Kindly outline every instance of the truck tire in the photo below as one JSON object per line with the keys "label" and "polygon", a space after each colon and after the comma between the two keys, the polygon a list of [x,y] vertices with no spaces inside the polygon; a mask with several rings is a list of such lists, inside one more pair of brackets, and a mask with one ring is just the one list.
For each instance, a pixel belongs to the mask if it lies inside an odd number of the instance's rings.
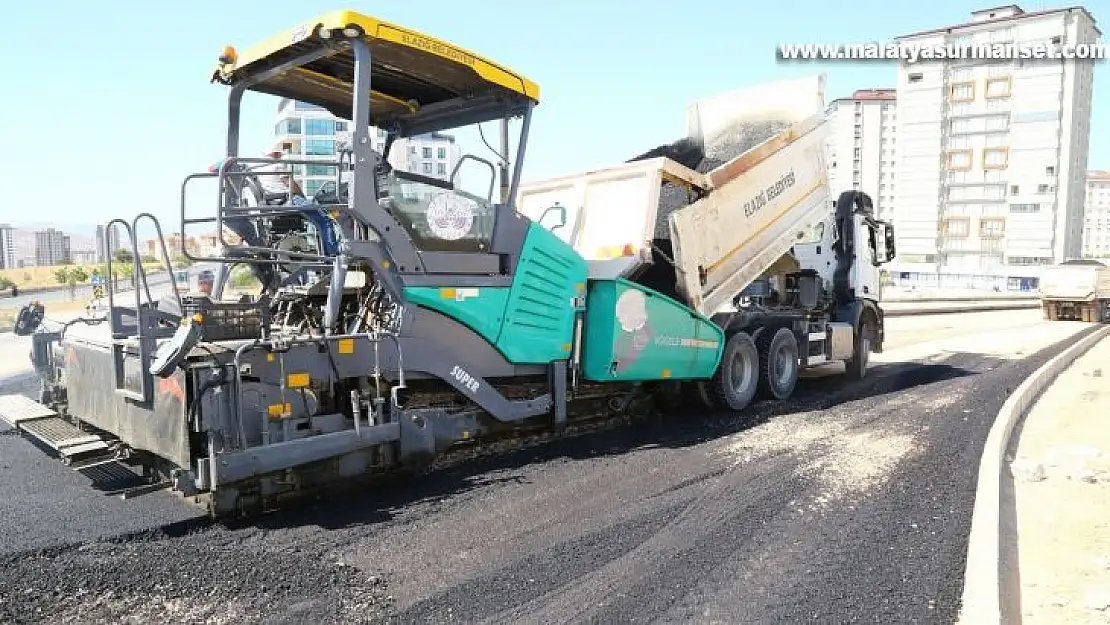
{"label": "truck tire", "polygon": [[872,324],[869,319],[863,318],[857,328],[852,358],[845,362],[845,372],[850,379],[859,380],[865,377],[870,354],[871,338],[874,332]]}
{"label": "truck tire", "polygon": [[773,333],[766,331],[761,335],[757,343],[759,355],[759,390],[765,395],[778,400],[785,400],[791,396],[796,387],[799,373],[799,349],[796,337],[790,329],[783,327]]}
{"label": "truck tire", "polygon": [[759,356],[754,341],[746,332],[736,332],[727,339],[723,352],[721,362],[709,385],[710,394],[715,403],[724,408],[736,411],[744,409],[751,403],[758,387]]}

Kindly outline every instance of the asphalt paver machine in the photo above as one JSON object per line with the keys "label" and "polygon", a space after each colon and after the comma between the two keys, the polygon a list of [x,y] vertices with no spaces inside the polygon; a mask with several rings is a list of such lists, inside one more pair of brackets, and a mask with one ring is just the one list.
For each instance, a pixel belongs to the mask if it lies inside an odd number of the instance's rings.
{"label": "asphalt paver machine", "polygon": [[[309,20],[249,50],[224,49],[212,79],[229,89],[226,157],[211,171],[188,175],[182,193],[182,231],[201,222],[214,224],[223,242],[220,256],[184,255],[222,267],[210,293],[151,298],[141,264],[135,264],[135,301],[112,297],[105,323],[28,324],[34,365],[43,383],[38,401],[14,394],[0,398],[0,416],[23,432],[46,442],[74,467],[116,461],[142,467],[153,483],[173,488],[219,515],[259,509],[288,496],[401,468],[421,468],[446,452],[534,428],[557,430],[598,415],[634,411],[657,399],[741,411],[760,393],[788,398],[802,368],[842,360],[852,378],[865,374],[868,352],[881,350],[883,330],[878,267],[893,257],[893,229],[874,217],[869,197],[856,191],[830,196],[824,150],[823,76],[765,85],[697,101],[689,110],[685,153],[667,145],[627,164],[521,185],[523,158],[540,90],[528,79],[455,45],[364,15],[340,10]],[[352,141],[334,156],[335,184],[307,205],[267,193],[254,166],[277,161],[240,155],[241,101],[250,91],[320,106],[350,123]],[[494,160],[467,153],[461,160],[490,173],[490,186],[468,192],[454,181],[402,170],[389,155],[397,140],[498,121],[502,148]],[[205,177],[220,187],[216,214],[198,218],[185,208],[185,187]],[[708,167],[710,152],[742,125],[753,145]],[[258,292],[229,297],[228,278],[232,266],[251,268]],[[136,228],[143,217],[111,224],[123,228],[138,259]],[[387,132],[384,147],[376,152],[371,132]],[[510,160],[511,123],[517,128],[515,153]]]}

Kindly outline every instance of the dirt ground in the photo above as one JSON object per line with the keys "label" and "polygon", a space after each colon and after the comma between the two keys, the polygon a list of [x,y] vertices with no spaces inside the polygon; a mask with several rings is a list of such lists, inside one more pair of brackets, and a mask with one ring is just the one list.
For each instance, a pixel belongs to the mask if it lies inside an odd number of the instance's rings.
{"label": "dirt ground", "polygon": [[1058,378],[1032,409],[1023,425],[1012,467],[1015,488],[1023,622],[1027,624],[1063,624],[1110,623],[1110,337],[1097,344]]}

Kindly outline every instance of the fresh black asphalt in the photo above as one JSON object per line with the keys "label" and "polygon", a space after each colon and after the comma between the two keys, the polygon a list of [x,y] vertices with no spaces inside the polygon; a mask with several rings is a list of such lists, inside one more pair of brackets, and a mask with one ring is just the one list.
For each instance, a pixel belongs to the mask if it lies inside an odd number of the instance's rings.
{"label": "fresh black asphalt", "polygon": [[987,432],[1006,395],[1049,357],[1077,339],[1073,337],[1017,362],[961,352],[928,361],[876,365],[864,381],[846,386],[839,377],[805,381],[790,402],[763,402],[738,417],[674,415],[471,463],[404,484],[269,516],[242,527],[196,522],[197,511],[163,493],[123,502],[97,493],[87,478],[62,467],[16,436],[0,436],[0,547],[0,622],[305,622],[797,622],[952,623],[957,615],[979,457]]}

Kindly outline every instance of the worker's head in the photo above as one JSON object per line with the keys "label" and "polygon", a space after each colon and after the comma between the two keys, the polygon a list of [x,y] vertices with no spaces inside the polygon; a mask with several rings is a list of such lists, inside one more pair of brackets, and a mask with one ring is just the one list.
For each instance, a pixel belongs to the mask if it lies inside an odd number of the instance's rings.
{"label": "worker's head", "polygon": [[283,152],[275,149],[270,151],[267,155],[270,158],[275,159],[279,159],[283,156]]}

